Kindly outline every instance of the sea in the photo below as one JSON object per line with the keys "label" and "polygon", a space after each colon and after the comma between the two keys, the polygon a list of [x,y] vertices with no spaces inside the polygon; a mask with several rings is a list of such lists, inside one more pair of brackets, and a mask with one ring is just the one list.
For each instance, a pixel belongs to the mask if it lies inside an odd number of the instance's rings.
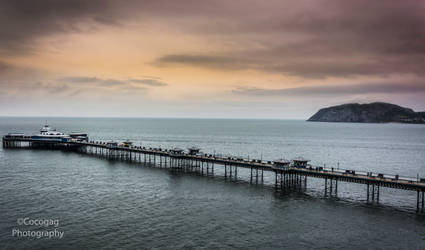
{"label": "sea", "polygon": [[[142,163],[119,162],[82,154],[52,150],[10,149],[0,148],[0,249],[425,249],[425,215],[416,213],[416,192],[380,187],[380,203],[366,203],[366,187],[360,184],[339,182],[337,196],[325,196],[323,179],[308,178],[306,191],[284,192],[274,189],[274,174],[265,171],[263,182],[250,183],[250,170],[238,169],[237,179],[224,178],[224,168],[216,165],[214,175],[174,171]],[[35,135],[45,122],[62,132],[85,132],[94,141],[131,141],[137,146],[169,148],[198,146],[204,153],[230,155],[253,159],[272,160],[302,156],[310,160],[312,165],[421,178],[425,178],[425,126],[410,124],[321,123],[298,120],[220,119],[134,118],[82,118],[0,117],[0,135],[15,132]]]}

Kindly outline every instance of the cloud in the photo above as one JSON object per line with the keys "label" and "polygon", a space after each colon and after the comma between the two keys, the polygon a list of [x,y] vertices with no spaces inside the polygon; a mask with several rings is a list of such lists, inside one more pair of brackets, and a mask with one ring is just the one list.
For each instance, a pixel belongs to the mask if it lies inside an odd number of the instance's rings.
{"label": "cloud", "polygon": [[154,87],[163,86],[167,86],[168,84],[162,81],[154,79],[130,79],[131,82],[137,83],[148,86],[156,86]]}
{"label": "cloud", "polygon": [[[162,81],[155,79],[133,79],[131,78],[127,80],[111,79],[112,78],[107,79],[97,78],[99,77],[77,76],[70,76],[68,77],[64,77],[57,80],[58,82],[62,82],[80,84],[95,84],[101,86],[115,86],[128,87],[143,88],[137,85],[143,85],[148,86],[156,87],[163,86],[167,86],[168,84]],[[136,85],[131,85],[130,87],[130,83],[134,83],[138,84]]]}
{"label": "cloud", "polygon": [[15,94],[24,96],[29,95],[44,94],[42,95],[48,94],[52,96],[62,95],[66,95],[73,88],[66,84],[62,84],[49,82],[36,81],[34,82],[28,81],[30,82],[23,82],[7,81],[5,82],[0,82],[0,85],[4,86],[4,91],[10,93],[13,95]]}
{"label": "cloud", "polygon": [[182,65],[196,67],[210,68],[224,70],[236,70],[243,69],[251,67],[248,61],[241,58],[221,56],[205,55],[181,54],[175,54],[171,55],[166,55],[159,58],[155,60],[154,65],[159,66]]}
{"label": "cloud", "polygon": [[64,81],[74,83],[78,83],[91,82],[95,82],[101,80],[96,77],[65,77],[58,80],[60,81]]}
{"label": "cloud", "polygon": [[[27,53],[34,49],[34,41],[41,37],[49,36],[53,34],[71,32],[82,32],[88,30],[93,29],[98,25],[107,25],[116,24],[118,19],[116,14],[113,10],[109,1],[93,0],[89,1],[81,0],[60,1],[50,0],[31,1],[25,0],[5,0],[0,2],[0,52],[4,54]],[[83,27],[80,25],[83,21],[86,25]]]}
{"label": "cloud", "polygon": [[68,91],[70,89],[68,85],[64,84],[60,84],[62,85],[50,85],[43,87],[48,89],[50,94],[55,94],[64,93]]}
{"label": "cloud", "polygon": [[103,79],[95,77],[87,77],[83,76],[81,77],[66,77],[58,79],[58,81],[62,82],[75,83],[93,83],[98,84],[104,86],[115,86],[124,85],[128,83],[125,81],[114,79]]}
{"label": "cloud", "polygon": [[160,63],[180,63],[195,64],[199,64],[203,65],[204,64],[208,65],[213,64],[222,64],[233,63],[237,61],[233,58],[230,58],[214,56],[192,55],[187,55],[181,54],[179,55],[170,55],[164,56],[158,59],[157,62]]}
{"label": "cloud", "polygon": [[425,93],[425,81],[421,82],[404,84],[398,83],[367,83],[352,85],[336,85],[314,86],[294,88],[280,89],[247,88],[239,88],[232,90],[232,93],[236,95],[267,97],[273,97],[308,96],[318,96],[327,97],[334,96],[355,95],[378,94],[398,94]]}
{"label": "cloud", "polygon": [[[135,96],[144,94],[148,92],[149,88],[143,86],[131,84],[130,82],[126,82],[113,79],[101,79],[94,77],[72,77],[67,81],[63,81],[63,79],[52,81],[0,81],[0,85],[4,93],[8,93],[12,96],[16,96],[20,98],[25,98],[28,96],[45,99],[46,98],[49,103],[49,99],[58,97],[81,98],[91,97],[95,96],[104,98],[106,96],[110,97],[112,96],[127,97],[131,95]],[[117,81],[120,85],[115,84]]]}
{"label": "cloud", "polygon": [[304,59],[294,58],[290,60],[277,60],[265,58],[234,55],[234,57],[228,57],[201,55],[168,55],[158,58],[153,64],[161,67],[169,67],[174,65],[178,65],[190,67],[199,67],[208,69],[225,71],[232,70],[255,70],[272,73],[277,73],[302,77],[320,79],[331,77],[339,77],[343,78],[361,76],[387,76],[393,74],[414,74],[420,76],[425,76],[425,64],[420,62],[423,60],[420,55],[410,58],[383,58],[375,60],[371,59],[363,61],[353,60],[351,61],[344,58],[316,58]]}
{"label": "cloud", "polygon": [[416,60],[406,61],[400,58],[396,60],[388,60],[382,59],[378,61],[371,60],[365,61],[349,61],[342,59],[341,60],[335,59],[328,59],[324,58],[321,60],[303,60],[297,61],[296,59],[291,62],[277,65],[262,65],[261,68],[265,71],[274,72],[306,78],[312,78],[321,79],[331,77],[349,78],[359,76],[388,76],[392,74],[414,74],[418,76],[425,76],[424,67]]}
{"label": "cloud", "polygon": [[9,65],[5,63],[0,61],[0,73],[3,72],[7,71],[10,67]]}
{"label": "cloud", "polygon": [[[413,74],[424,77],[425,67],[425,33],[423,29],[425,25],[425,3],[411,0],[403,1],[390,0],[371,3],[365,0],[355,1],[301,1],[293,2],[285,1],[262,3],[251,3],[251,7],[240,6],[236,3],[231,4],[219,19],[218,14],[213,12],[205,15],[205,20],[197,20],[198,27],[190,26],[200,35],[214,38],[219,37],[226,45],[231,44],[231,48],[225,51],[220,49],[207,52],[163,55],[155,61],[163,66],[175,64],[219,70],[228,70],[249,69],[308,78],[348,77],[367,76],[384,76],[396,74]],[[233,8],[240,7],[241,13]]]}
{"label": "cloud", "polygon": [[44,0],[35,1],[23,0],[2,0],[0,4],[0,54],[13,55],[32,52],[37,49],[37,42],[44,38],[60,34],[81,33],[118,26],[123,29],[137,27],[137,32],[144,32],[147,25],[153,23],[171,30],[178,30],[182,37],[193,37],[200,41],[195,47],[190,44],[182,51],[172,51],[167,54],[157,55],[154,65],[161,67],[181,65],[219,70],[241,70],[248,69],[307,78],[378,76],[397,74],[414,74],[420,76],[424,76],[425,36],[425,2],[415,0],[393,0],[379,1],[355,0],[341,1],[337,0],[261,1],[231,1],[221,0],[207,1],[183,0],[179,1],[147,0],[143,1],[129,0],[124,3],[111,0],[70,0],[66,1]]}

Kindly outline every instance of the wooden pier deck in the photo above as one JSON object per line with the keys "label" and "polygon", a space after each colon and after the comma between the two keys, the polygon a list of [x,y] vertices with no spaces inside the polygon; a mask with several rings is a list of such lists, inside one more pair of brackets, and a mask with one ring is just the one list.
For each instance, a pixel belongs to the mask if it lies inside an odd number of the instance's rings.
{"label": "wooden pier deck", "polygon": [[380,191],[380,187],[408,190],[417,192],[417,201],[416,208],[418,212],[424,212],[424,206],[425,180],[411,177],[403,177],[396,175],[392,175],[368,172],[319,167],[315,167],[307,164],[299,166],[294,162],[291,164],[285,162],[281,165],[279,161],[270,161],[250,160],[229,156],[225,157],[219,155],[207,154],[196,151],[188,153],[181,149],[173,149],[149,148],[140,146],[111,144],[106,142],[84,141],[54,142],[35,140],[28,136],[10,137],[12,136],[3,136],[3,148],[48,148],[77,151],[83,153],[96,155],[113,160],[124,160],[134,162],[152,163],[161,167],[166,167],[174,169],[200,169],[208,171],[214,171],[214,166],[219,166],[224,167],[224,176],[227,177],[237,176],[238,168],[246,168],[251,170],[250,181],[257,181],[263,179],[264,171],[268,171],[274,173],[275,177],[275,187],[281,189],[301,189],[306,187],[307,177],[321,178],[325,180],[325,194],[336,195],[338,191],[338,182],[349,182],[362,184],[366,185],[367,201],[379,202]]}

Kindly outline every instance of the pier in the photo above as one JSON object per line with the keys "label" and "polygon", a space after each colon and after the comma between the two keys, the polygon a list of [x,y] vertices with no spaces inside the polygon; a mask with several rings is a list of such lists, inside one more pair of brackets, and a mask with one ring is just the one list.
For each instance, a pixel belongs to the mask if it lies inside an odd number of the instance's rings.
{"label": "pier", "polygon": [[274,174],[274,187],[279,190],[306,190],[308,177],[324,179],[325,196],[336,196],[338,192],[338,182],[345,182],[357,183],[365,185],[367,202],[379,203],[380,195],[380,187],[399,189],[416,192],[416,212],[424,213],[425,179],[406,177],[377,173],[321,167],[308,164],[309,160],[300,157],[290,160],[282,159],[271,161],[266,161],[254,159],[250,160],[236,157],[202,153],[199,148],[191,147],[186,151],[180,148],[165,149],[161,148],[151,148],[133,145],[129,140],[120,144],[112,141],[106,142],[70,139],[62,141],[54,140],[42,140],[20,134],[11,134],[3,136],[2,141],[3,148],[53,149],[73,151],[105,158],[111,160],[117,160],[148,164],[162,168],[167,168],[177,171],[196,171],[207,174],[214,174],[214,169],[218,167],[224,171],[224,178],[237,178],[239,168],[250,169],[250,183],[258,183],[263,181],[265,171]]}

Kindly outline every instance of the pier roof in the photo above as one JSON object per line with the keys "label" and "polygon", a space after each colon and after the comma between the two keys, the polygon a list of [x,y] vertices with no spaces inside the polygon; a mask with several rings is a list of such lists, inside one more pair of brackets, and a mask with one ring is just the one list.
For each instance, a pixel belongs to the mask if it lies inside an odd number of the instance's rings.
{"label": "pier roof", "polygon": [[309,162],[310,160],[300,156],[293,158],[293,161],[300,162]]}
{"label": "pier roof", "polygon": [[283,158],[279,159],[272,161],[276,164],[290,164],[291,161],[287,159]]}

